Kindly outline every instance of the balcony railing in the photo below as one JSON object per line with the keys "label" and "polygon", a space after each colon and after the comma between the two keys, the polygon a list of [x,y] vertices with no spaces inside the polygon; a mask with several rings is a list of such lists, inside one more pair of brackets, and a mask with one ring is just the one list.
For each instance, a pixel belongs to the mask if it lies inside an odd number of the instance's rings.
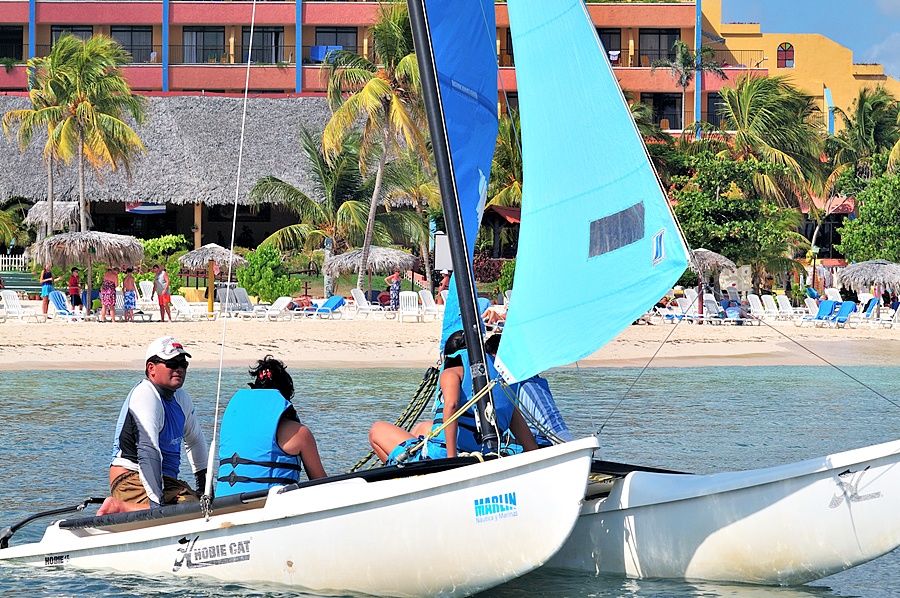
{"label": "balcony railing", "polygon": [[240,63],[246,63],[248,58],[248,49],[251,55],[251,62],[254,64],[294,64],[295,46],[269,46],[261,47],[255,44],[252,48],[240,48]]}
{"label": "balcony railing", "polygon": [[4,58],[19,61],[23,61],[24,57],[27,56],[27,46],[22,44],[4,43],[0,43],[0,59]]}

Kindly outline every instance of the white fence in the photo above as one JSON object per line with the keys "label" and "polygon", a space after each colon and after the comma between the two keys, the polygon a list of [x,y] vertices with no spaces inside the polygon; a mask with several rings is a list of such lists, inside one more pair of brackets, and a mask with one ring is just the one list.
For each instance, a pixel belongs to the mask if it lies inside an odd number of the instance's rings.
{"label": "white fence", "polygon": [[27,271],[27,263],[24,255],[10,256],[4,255],[0,255],[0,271]]}

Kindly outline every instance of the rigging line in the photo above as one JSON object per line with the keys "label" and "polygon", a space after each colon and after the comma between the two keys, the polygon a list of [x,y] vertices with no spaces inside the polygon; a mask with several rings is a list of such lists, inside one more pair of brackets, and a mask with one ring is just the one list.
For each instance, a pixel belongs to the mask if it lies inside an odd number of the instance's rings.
{"label": "rigging line", "polygon": [[227,327],[227,312],[231,296],[231,283],[235,243],[236,224],[242,169],[248,99],[250,68],[252,61],[252,56],[257,0],[252,0],[251,17],[243,98],[241,123],[232,220],[225,297],[225,312],[223,316],[219,352],[219,359],[216,388],[216,397],[213,424],[213,431],[208,456],[206,482],[201,500],[201,506],[208,521],[211,512],[211,507],[212,486],[215,475],[216,458],[218,451],[217,442],[225,343]]}
{"label": "rigging line", "polygon": [[859,384],[880,398],[888,402],[894,406],[900,408],[900,404],[886,396],[852,374],[829,360],[777,328],[766,322],[761,318],[755,318],[760,322],[810,354],[817,358]]}

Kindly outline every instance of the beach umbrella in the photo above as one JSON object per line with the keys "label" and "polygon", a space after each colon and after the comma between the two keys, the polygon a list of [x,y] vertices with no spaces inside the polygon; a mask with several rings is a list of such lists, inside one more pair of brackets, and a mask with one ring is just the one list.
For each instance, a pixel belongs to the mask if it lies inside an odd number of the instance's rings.
{"label": "beach umbrella", "polygon": [[856,291],[867,291],[871,286],[876,286],[876,297],[879,301],[876,305],[876,317],[880,317],[880,309],[881,305],[880,294],[883,289],[900,290],[900,264],[878,259],[851,264],[841,270],[840,275],[841,284]]}
{"label": "beach umbrella", "polygon": [[92,231],[57,234],[35,243],[30,247],[30,256],[39,263],[51,263],[64,268],[73,265],[87,264],[88,299],[86,308],[90,314],[92,290],[91,270],[93,261],[98,261],[112,265],[123,265],[132,266],[141,262],[144,255],[143,247],[137,238],[130,236]]}
{"label": "beach umbrella", "polygon": [[[48,201],[37,201],[29,210],[24,220],[25,224],[36,227],[38,232],[38,241],[43,240],[46,236],[45,230],[51,232],[59,230],[78,228],[80,221],[80,211],[78,202],[70,201],[55,201],[53,208],[53,223],[50,222],[50,206]],[[87,218],[88,226],[92,226],[92,221],[89,214]]]}
{"label": "beach umbrella", "polygon": [[703,290],[704,274],[708,272],[719,272],[723,270],[727,270],[734,271],[737,267],[733,261],[718,253],[702,248],[698,248],[691,251],[691,259],[689,265],[692,270],[698,274],[698,313],[702,319],[704,306],[703,299]]}
{"label": "beach umbrella", "polygon": [[[367,270],[369,273],[390,272],[397,270],[404,271],[413,269],[419,264],[419,258],[405,251],[377,246],[371,246],[368,258]],[[362,256],[362,249],[357,249],[341,254],[332,256],[325,261],[323,271],[330,276],[337,276],[341,273],[351,271],[355,272],[359,270]]]}
{"label": "beach umbrella", "polygon": [[215,267],[227,271],[230,262],[234,271],[239,267],[246,265],[246,259],[231,251],[215,243],[209,243],[180,257],[179,261],[182,266],[189,270],[207,270],[207,288],[208,310],[211,314],[214,309],[214,285]]}

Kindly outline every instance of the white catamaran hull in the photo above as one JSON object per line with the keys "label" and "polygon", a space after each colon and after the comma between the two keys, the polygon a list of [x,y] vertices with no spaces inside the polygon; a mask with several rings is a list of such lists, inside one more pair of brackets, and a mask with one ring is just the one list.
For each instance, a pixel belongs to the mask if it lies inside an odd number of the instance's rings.
{"label": "white catamaran hull", "polygon": [[525,573],[545,563],[563,544],[577,519],[596,439],[588,438],[565,445],[425,475],[373,482],[353,478],[280,493],[271,489],[263,507],[176,522],[145,521],[115,532],[108,528],[70,529],[51,524],[40,542],[0,550],[0,561],[182,577],[200,575],[238,583],[277,583],[319,593],[361,593],[377,595],[464,595],[484,590]]}
{"label": "white catamaran hull", "polygon": [[638,578],[668,578],[787,585],[800,584],[839,572],[894,550],[900,543],[900,440],[815,459],[759,470],[703,475],[686,475],[633,472],[614,483],[608,497],[587,500],[572,535],[548,566],[598,573],[622,574]]}

